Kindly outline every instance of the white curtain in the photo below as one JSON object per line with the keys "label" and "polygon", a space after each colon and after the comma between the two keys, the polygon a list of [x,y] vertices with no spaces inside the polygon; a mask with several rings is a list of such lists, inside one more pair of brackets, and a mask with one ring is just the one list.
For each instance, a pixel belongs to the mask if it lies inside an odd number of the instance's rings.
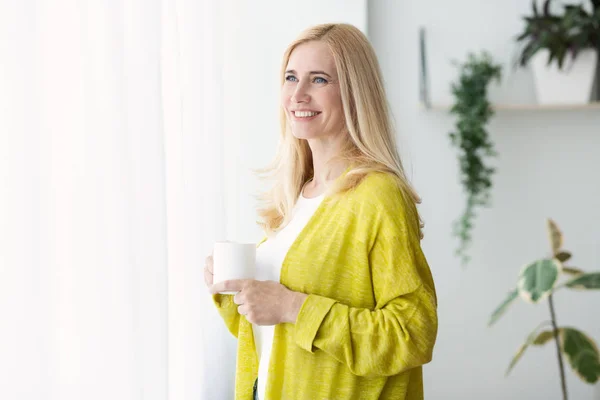
{"label": "white curtain", "polygon": [[[235,340],[226,329],[215,309],[204,285],[203,270],[206,255],[210,254],[213,242],[231,237],[234,207],[227,207],[237,195],[231,188],[236,186],[237,169],[226,162],[232,150],[238,147],[226,128],[225,111],[229,102],[224,95],[225,84],[232,79],[228,74],[229,66],[238,64],[234,51],[239,35],[225,33],[233,31],[237,18],[234,11],[236,1],[218,1],[179,0],[165,1],[163,12],[163,98],[165,122],[166,179],[169,282],[168,288],[169,340],[169,400],[188,400],[232,399],[234,395],[235,355]],[[237,118],[229,113],[227,117],[229,123]]]}
{"label": "white curtain", "polygon": [[248,170],[265,165],[272,158],[277,139],[278,75],[280,57],[285,47],[303,28],[316,23],[345,20],[365,28],[366,0],[306,1],[301,8],[274,0],[251,2],[237,0],[0,0],[0,319],[0,400],[222,400],[234,398],[235,339],[227,332],[203,285],[203,262],[215,240],[259,240],[252,195],[259,189]]}
{"label": "white curtain", "polygon": [[213,1],[138,0],[0,0],[0,318],[0,398],[15,400],[226,399],[233,394],[234,339],[218,339],[226,334],[210,304],[202,283],[202,265],[213,241],[225,237],[222,115],[223,107],[220,70],[221,12]]}

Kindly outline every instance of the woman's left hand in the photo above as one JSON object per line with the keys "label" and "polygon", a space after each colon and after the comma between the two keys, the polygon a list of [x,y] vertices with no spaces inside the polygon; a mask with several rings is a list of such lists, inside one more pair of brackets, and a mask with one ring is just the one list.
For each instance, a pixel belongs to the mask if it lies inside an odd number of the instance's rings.
{"label": "woman's left hand", "polygon": [[232,280],[220,282],[211,286],[209,291],[213,294],[224,291],[238,291],[232,300],[238,305],[238,311],[241,315],[245,315],[247,320],[256,325],[274,325],[280,323],[295,323],[298,314],[303,303],[307,296],[306,294],[292,291],[280,283],[273,281],[261,281],[249,279],[245,280]]}

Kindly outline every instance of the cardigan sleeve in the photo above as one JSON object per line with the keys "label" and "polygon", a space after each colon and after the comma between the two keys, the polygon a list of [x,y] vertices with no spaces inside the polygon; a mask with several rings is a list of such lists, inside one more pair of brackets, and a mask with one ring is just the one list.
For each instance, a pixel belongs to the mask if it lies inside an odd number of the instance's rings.
{"label": "cardigan sleeve", "polygon": [[390,376],[427,363],[431,360],[437,333],[437,301],[431,273],[421,250],[418,223],[404,212],[404,207],[396,199],[379,209],[375,222],[374,243],[369,253],[369,257],[376,307],[372,309],[351,307],[334,299],[310,293],[301,308],[294,326],[294,339],[297,345],[310,353],[318,349],[324,351],[348,367],[355,375],[371,377]]}
{"label": "cardigan sleeve", "polygon": [[237,339],[238,336],[238,331],[239,327],[240,315],[237,309],[238,305],[233,302],[233,295],[229,294],[217,294],[212,295],[213,302],[216,307],[218,312],[224,321],[227,328]]}

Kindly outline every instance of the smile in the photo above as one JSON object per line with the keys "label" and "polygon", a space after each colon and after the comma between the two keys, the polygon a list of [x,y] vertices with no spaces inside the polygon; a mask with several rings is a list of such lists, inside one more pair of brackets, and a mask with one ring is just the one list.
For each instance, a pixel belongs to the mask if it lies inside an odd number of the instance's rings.
{"label": "smile", "polygon": [[311,120],[315,118],[319,115],[321,114],[321,112],[307,111],[296,111],[291,113],[294,118],[294,120],[305,121]]}

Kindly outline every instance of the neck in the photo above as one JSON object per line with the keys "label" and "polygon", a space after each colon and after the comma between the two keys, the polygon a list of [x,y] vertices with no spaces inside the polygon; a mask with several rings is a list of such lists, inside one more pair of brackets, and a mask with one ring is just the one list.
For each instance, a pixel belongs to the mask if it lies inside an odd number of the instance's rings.
{"label": "neck", "polygon": [[[311,149],[314,173],[313,184],[318,187],[325,184],[327,182],[334,180],[342,174],[347,167],[346,163],[342,161],[327,165],[328,161],[339,154],[341,150],[343,141],[343,135],[338,135],[340,136],[308,140]],[[322,174],[327,171],[325,175]]]}

